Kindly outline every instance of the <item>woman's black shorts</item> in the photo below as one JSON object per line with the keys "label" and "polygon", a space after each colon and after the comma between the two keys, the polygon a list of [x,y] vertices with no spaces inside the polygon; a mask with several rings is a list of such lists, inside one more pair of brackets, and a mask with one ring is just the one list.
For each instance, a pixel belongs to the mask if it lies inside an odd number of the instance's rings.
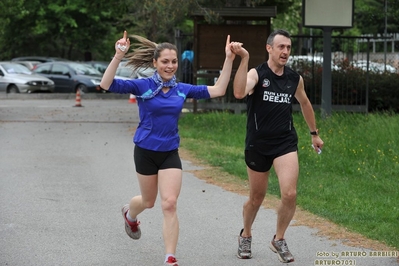
{"label": "woman's black shorts", "polygon": [[143,175],[152,175],[157,174],[159,170],[165,169],[174,168],[182,169],[181,161],[178,153],[178,149],[170,151],[164,152],[153,151],[141,148],[135,145],[134,150],[134,160],[135,164],[136,172]]}

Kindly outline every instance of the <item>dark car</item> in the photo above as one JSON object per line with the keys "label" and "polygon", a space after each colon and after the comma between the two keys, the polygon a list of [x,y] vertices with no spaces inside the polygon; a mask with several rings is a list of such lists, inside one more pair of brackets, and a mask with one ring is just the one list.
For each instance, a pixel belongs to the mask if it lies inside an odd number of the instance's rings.
{"label": "dark car", "polygon": [[104,73],[107,68],[109,64],[109,62],[99,61],[84,61],[86,62],[81,62],[89,65],[90,65],[98,70],[102,73]]}
{"label": "dark car", "polygon": [[52,62],[39,64],[33,72],[49,78],[55,82],[55,88],[54,92],[67,93],[75,93],[78,89],[82,92],[101,92],[103,91],[100,86],[102,75],[99,71],[92,67],[86,64],[75,62],[62,62],[58,61]]}

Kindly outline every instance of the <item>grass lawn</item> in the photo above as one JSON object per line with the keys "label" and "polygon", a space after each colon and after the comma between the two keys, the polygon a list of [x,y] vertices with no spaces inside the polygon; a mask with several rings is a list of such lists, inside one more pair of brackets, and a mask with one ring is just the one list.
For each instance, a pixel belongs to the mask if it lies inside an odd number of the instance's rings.
{"label": "grass lawn", "polygon": [[[368,238],[380,241],[399,249],[399,116],[386,113],[379,114],[334,113],[330,118],[322,119],[316,114],[317,123],[320,135],[325,143],[322,153],[319,155],[312,150],[309,130],[300,112],[294,112],[294,119],[295,125],[299,138],[299,149],[300,173],[298,187],[298,205],[303,209],[343,226]],[[211,165],[216,166],[239,179],[247,179],[246,168],[243,155],[246,123],[246,115],[237,115],[221,112],[197,114],[186,113],[182,116],[179,123],[180,135],[182,139],[182,147],[192,152],[195,156]],[[279,188],[276,176],[273,171],[269,179],[268,193],[279,196]]]}

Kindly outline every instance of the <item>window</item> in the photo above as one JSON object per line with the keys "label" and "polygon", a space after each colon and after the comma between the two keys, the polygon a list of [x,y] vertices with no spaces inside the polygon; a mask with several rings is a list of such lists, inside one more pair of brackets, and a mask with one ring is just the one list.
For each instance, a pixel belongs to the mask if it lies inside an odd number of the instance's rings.
{"label": "window", "polygon": [[65,65],[54,64],[52,69],[51,73],[57,75],[68,75],[69,73],[68,67],[64,66]]}
{"label": "window", "polygon": [[50,71],[51,65],[40,65],[36,68],[35,73],[47,74],[50,74]]}

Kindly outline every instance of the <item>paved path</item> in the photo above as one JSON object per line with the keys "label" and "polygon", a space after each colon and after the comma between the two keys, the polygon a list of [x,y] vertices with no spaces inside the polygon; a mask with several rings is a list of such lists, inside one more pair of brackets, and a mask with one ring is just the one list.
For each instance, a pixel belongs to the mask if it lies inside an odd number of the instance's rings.
{"label": "paved path", "polygon": [[[120,208],[134,195],[139,193],[132,156],[132,135],[138,122],[137,105],[128,103],[128,97],[123,100],[82,100],[82,108],[72,107],[75,103],[73,99],[38,99],[32,100],[0,99],[0,265],[24,266],[29,265],[52,266],[56,265],[81,266],[91,265],[142,266],[163,265],[163,244],[161,232],[162,218],[159,200],[153,209],[147,210],[141,215],[142,239],[133,242],[125,233]],[[274,210],[261,209],[253,228],[253,260],[240,260],[236,258],[237,236],[241,227],[241,207],[246,198],[200,180],[188,171],[199,168],[188,161],[183,161],[184,173],[183,186],[178,207],[181,228],[177,255],[181,266],[219,265],[226,266],[282,265],[268,248],[268,244],[274,232],[276,216]],[[287,242],[296,259],[291,265],[332,265],[336,265],[389,266],[398,265],[395,257],[370,257],[371,250],[349,247],[337,241],[332,241],[316,235],[317,230],[302,226],[290,226],[287,232]],[[348,252],[346,257],[341,256],[343,252]]]}

